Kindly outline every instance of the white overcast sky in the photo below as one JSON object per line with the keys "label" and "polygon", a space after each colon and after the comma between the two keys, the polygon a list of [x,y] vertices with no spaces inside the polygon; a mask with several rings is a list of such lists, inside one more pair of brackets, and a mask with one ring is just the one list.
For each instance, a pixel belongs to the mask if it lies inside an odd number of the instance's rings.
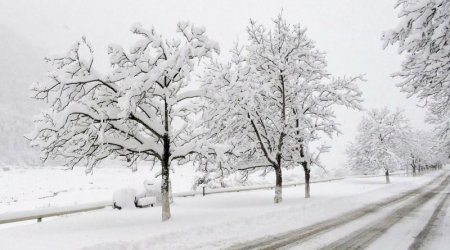
{"label": "white overcast sky", "polygon": [[[69,47],[72,42],[84,35],[90,40],[101,62],[106,62],[106,46],[110,43],[122,44],[126,47],[132,44],[134,38],[129,31],[130,26],[137,22],[148,27],[154,26],[161,34],[173,35],[177,21],[188,21],[204,27],[211,38],[219,42],[222,53],[221,57],[228,57],[228,51],[236,40],[245,41],[245,28],[250,18],[267,25],[282,10],[285,18],[291,23],[299,23],[308,29],[307,35],[316,42],[318,48],[327,52],[330,72],[336,75],[351,75],[364,74],[367,81],[361,85],[364,92],[364,107],[369,109],[387,106],[392,109],[403,108],[415,128],[427,128],[423,121],[425,112],[416,106],[417,102],[411,99],[407,100],[404,95],[395,87],[396,79],[392,79],[389,75],[399,69],[402,57],[398,56],[395,49],[382,50],[382,43],[380,39],[382,31],[395,27],[398,21],[394,8],[395,0],[304,0],[282,1],[242,0],[192,0],[160,1],[138,0],[130,1],[108,0],[97,1],[45,0],[34,1],[24,0],[0,0],[0,24],[16,32],[34,44],[50,53],[63,51]],[[337,110],[337,119],[342,125],[343,134],[331,141],[332,150],[324,159],[324,163],[330,167],[342,165],[344,160],[343,153],[347,144],[354,136],[361,114],[357,112]]]}

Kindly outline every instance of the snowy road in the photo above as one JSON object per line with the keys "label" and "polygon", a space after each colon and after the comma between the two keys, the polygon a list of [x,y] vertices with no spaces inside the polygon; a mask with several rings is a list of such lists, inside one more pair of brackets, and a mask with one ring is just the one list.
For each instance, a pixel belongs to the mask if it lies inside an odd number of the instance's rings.
{"label": "snowy road", "polygon": [[446,211],[449,207],[450,203],[449,202],[450,193],[448,192],[444,192],[443,196],[428,222],[426,225],[415,239],[413,244],[410,247],[410,249],[420,249],[427,246],[426,243],[432,241],[436,234],[436,230],[440,230],[437,228],[441,223],[443,218],[445,218]]}
{"label": "snowy road", "polygon": [[445,249],[446,244],[436,243],[438,239],[442,242],[448,241],[449,227],[444,227],[443,222],[446,217],[446,211],[449,207],[449,191],[450,175],[444,174],[436,183],[426,190],[422,191],[418,188],[380,202],[372,204],[331,219],[306,227],[273,236],[260,239],[231,247],[230,249],[276,249],[280,248],[289,249],[419,249]]}
{"label": "snowy road", "polygon": [[[377,239],[385,233],[395,224],[400,222],[404,217],[411,213],[416,209],[420,208],[420,206],[425,204],[439,194],[445,197],[447,196],[444,191],[446,191],[450,180],[450,176],[447,176],[436,188],[421,194],[409,201],[401,207],[389,214],[378,222],[370,225],[357,231],[322,248],[323,249],[357,249],[366,248]],[[424,245],[424,240],[428,234],[430,226],[425,224],[425,228],[421,231],[424,232],[416,238],[412,246],[413,249],[417,249],[422,245]],[[435,210],[440,211],[439,205]]]}

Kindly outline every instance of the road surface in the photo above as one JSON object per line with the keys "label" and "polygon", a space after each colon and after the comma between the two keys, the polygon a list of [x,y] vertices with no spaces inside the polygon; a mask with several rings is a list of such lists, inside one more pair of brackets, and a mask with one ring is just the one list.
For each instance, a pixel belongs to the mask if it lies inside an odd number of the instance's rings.
{"label": "road surface", "polygon": [[[229,248],[234,250],[245,249],[376,249],[449,249],[446,236],[450,236],[450,232],[444,223],[450,204],[450,173],[444,173],[437,178],[424,186],[390,198],[321,222],[316,224],[276,235],[254,240],[246,243],[236,245]],[[440,240],[443,244],[436,244],[436,239]]]}

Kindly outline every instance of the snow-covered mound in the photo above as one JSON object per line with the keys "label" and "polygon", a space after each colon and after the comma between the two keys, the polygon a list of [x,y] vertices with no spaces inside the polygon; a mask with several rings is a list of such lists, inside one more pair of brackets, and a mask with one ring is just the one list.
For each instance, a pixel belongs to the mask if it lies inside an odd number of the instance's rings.
{"label": "snow-covered mound", "polygon": [[130,209],[135,208],[136,194],[136,190],[132,188],[123,188],[114,191],[113,196],[114,207],[121,209]]}

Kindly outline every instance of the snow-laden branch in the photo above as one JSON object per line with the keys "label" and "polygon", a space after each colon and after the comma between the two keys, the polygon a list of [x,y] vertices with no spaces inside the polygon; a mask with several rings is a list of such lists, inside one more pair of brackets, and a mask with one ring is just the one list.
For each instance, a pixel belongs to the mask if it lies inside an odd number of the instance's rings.
{"label": "snow-laden branch", "polygon": [[396,6],[399,10],[399,15],[400,21],[397,27],[383,34],[384,47],[391,45],[398,45],[398,52],[405,56],[401,70],[392,75],[401,81],[397,85],[402,91],[407,93],[408,97],[414,96],[421,100],[424,106],[428,107],[430,115],[427,119],[430,123],[435,124],[441,135],[448,143],[450,139],[450,93],[450,48],[449,44],[450,36],[450,1],[446,0],[425,0],[421,1],[399,0]]}

